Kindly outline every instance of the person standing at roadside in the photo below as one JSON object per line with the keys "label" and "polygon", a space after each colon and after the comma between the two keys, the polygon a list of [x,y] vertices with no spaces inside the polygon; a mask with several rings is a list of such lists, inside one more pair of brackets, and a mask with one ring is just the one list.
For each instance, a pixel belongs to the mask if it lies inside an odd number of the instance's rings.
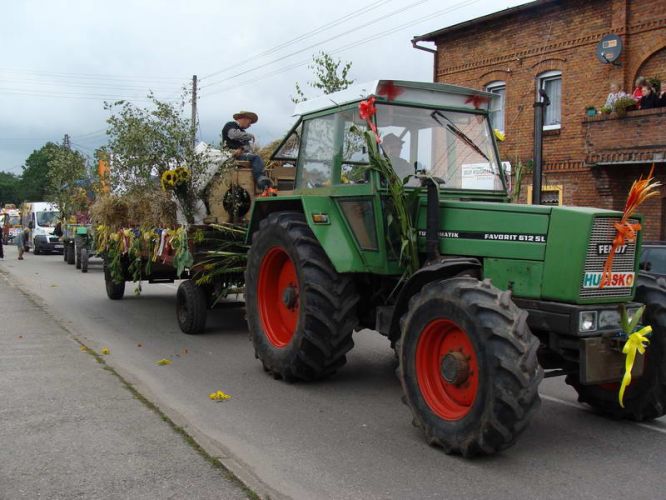
{"label": "person standing at roadside", "polygon": [[18,260],[24,260],[23,256],[25,247],[25,244],[29,238],[29,229],[24,229],[18,233],[16,240],[17,240],[18,256]]}

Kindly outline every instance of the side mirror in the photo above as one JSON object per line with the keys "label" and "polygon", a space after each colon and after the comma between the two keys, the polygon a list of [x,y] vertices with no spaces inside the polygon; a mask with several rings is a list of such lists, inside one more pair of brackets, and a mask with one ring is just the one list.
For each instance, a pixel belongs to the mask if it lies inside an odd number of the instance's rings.
{"label": "side mirror", "polygon": [[34,222],[31,220],[28,225],[29,229],[34,229]]}

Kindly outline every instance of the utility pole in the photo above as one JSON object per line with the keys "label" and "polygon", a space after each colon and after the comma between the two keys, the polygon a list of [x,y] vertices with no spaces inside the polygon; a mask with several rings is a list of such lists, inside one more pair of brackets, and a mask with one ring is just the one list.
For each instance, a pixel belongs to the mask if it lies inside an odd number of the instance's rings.
{"label": "utility pole", "polygon": [[65,134],[64,136],[63,143],[63,147],[68,150],[71,149],[70,139],[68,134]]}
{"label": "utility pole", "polygon": [[196,140],[197,118],[197,75],[193,75],[192,82],[192,116],[191,120],[192,128],[192,147],[194,148],[196,145]]}

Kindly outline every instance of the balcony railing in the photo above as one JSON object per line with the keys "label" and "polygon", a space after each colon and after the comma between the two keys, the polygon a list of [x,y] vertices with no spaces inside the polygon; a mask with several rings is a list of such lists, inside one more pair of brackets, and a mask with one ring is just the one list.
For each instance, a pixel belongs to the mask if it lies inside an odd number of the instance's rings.
{"label": "balcony railing", "polygon": [[598,165],[622,163],[666,163],[666,135],[663,130],[666,123],[666,107],[652,109],[629,111],[625,117],[619,117],[615,114],[586,117],[583,121],[583,132],[585,136],[586,163],[590,165]]}

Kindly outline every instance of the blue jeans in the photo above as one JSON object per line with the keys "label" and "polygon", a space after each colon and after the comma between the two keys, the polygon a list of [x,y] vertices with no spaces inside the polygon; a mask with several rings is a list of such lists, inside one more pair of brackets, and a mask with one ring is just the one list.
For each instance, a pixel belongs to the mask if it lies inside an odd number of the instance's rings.
{"label": "blue jeans", "polygon": [[251,162],[251,165],[253,176],[256,182],[260,177],[265,176],[265,167],[263,161],[259,155],[248,153],[244,153],[237,158],[240,160],[247,161]]}

